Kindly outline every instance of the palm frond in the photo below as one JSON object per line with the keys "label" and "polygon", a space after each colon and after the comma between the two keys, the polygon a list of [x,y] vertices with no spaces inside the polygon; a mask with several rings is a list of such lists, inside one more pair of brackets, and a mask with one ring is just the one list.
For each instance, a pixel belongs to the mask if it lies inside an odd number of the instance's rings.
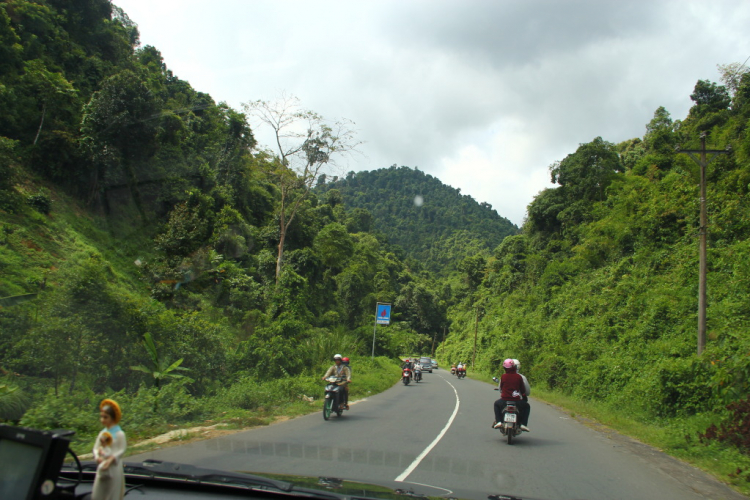
{"label": "palm frond", "polygon": [[10,307],[35,298],[39,294],[35,293],[30,293],[26,294],[22,294],[13,296],[4,297],[0,298],[0,307]]}

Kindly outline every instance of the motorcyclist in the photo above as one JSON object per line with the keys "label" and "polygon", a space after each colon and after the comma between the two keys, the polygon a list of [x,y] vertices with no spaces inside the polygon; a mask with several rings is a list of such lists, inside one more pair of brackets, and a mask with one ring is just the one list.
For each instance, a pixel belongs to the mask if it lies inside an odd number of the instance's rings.
{"label": "motorcyclist", "polygon": [[[523,379],[524,386],[525,392],[523,399],[524,401],[528,402],[528,397],[531,391],[530,385],[525,375],[521,374],[520,371],[521,366],[520,361],[514,358],[513,361],[516,367],[517,372]],[[499,384],[498,387],[499,390]]]}
{"label": "motorcyclist", "polygon": [[402,371],[403,370],[408,368],[409,370],[411,380],[413,377],[413,363],[410,358],[407,358],[401,366]]}
{"label": "motorcyclist", "polygon": [[456,371],[457,367],[455,363],[454,362],[451,366],[451,374],[454,375],[456,374]]}
{"label": "motorcyclist", "polygon": [[466,369],[466,365],[461,362],[459,362],[457,366],[456,373],[460,372],[458,371],[464,371],[464,373]]}
{"label": "motorcyclist", "polygon": [[503,367],[505,371],[500,380],[499,385],[501,396],[494,404],[495,422],[492,427],[497,428],[503,425],[503,411],[508,401],[515,401],[519,411],[520,429],[529,433],[530,431],[526,424],[528,423],[529,404],[524,400],[524,396],[527,396],[523,377],[517,373],[517,369],[513,359],[508,358],[503,363]]}
{"label": "motorcyclist", "polygon": [[[346,366],[349,370],[350,376],[350,378],[352,374],[352,370],[350,366],[350,359],[347,357],[343,357],[342,360],[342,364]],[[348,403],[349,393],[349,386],[348,384],[344,386],[344,389],[346,393],[346,409],[349,409]]]}
{"label": "motorcyclist", "polygon": [[329,368],[321,380],[325,381],[328,377],[333,376],[339,377],[342,379],[336,384],[344,387],[343,393],[345,400],[343,404],[345,409],[349,409],[348,400],[348,392],[345,387],[351,382],[351,373],[349,367],[343,364],[343,360],[341,354],[334,354],[334,365]]}
{"label": "motorcyclist", "polygon": [[421,373],[423,369],[422,365],[419,361],[415,361],[414,365],[413,376],[416,379],[418,373],[420,378],[421,378]]}
{"label": "motorcyclist", "polygon": [[516,367],[517,373],[523,378],[525,393],[523,397],[523,401],[528,405],[522,424],[525,426],[528,426],[528,422],[530,415],[530,405],[528,402],[528,398],[530,395],[531,390],[530,385],[527,378],[522,374],[520,372],[521,365],[519,360],[514,358],[513,361]]}

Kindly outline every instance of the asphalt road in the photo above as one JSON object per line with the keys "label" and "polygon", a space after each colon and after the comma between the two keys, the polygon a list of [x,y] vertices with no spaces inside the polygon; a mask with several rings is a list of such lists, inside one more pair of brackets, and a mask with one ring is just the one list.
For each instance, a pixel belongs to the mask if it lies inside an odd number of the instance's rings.
{"label": "asphalt road", "polygon": [[400,383],[385,392],[358,402],[342,417],[324,421],[320,412],[270,426],[131,456],[125,460],[131,462],[152,458],[223,470],[337,477],[408,489],[435,496],[451,496],[482,500],[493,494],[513,495],[525,499],[655,499],[674,500],[746,498],[695,469],[646,446],[612,432],[592,429],[549,405],[535,400],[531,401],[530,433],[525,433],[508,446],[499,432],[490,428],[493,419],[492,404],[498,395],[491,385],[468,379],[458,380],[443,369],[425,374],[423,383],[404,386]]}

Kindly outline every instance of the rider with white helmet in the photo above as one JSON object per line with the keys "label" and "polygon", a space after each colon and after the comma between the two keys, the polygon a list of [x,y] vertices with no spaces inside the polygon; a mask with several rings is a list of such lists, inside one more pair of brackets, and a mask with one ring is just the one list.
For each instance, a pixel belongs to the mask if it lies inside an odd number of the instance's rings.
{"label": "rider with white helmet", "polygon": [[[335,354],[333,358],[335,364],[328,369],[322,380],[326,380],[330,376],[342,377],[342,380],[336,384],[345,387],[351,382],[351,373],[349,367],[342,363],[342,358],[341,354]],[[345,398],[344,405],[347,410],[348,408],[348,391],[344,390]]]}
{"label": "rider with white helmet", "polygon": [[512,359],[512,360],[516,367],[517,372],[523,379],[525,390],[525,392],[524,401],[528,401],[528,396],[530,396],[530,394],[531,390],[530,385],[527,379],[524,375],[520,373],[521,364],[519,360],[517,359]]}

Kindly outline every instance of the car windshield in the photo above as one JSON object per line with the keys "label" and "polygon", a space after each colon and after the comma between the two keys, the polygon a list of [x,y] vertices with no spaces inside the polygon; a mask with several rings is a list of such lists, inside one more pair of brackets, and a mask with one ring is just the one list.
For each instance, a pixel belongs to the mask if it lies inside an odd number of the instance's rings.
{"label": "car windshield", "polygon": [[[360,483],[404,495],[477,498],[727,498],[750,489],[748,434],[750,287],[750,88],[749,3],[452,0],[274,1],[0,0],[0,423],[37,429],[71,429],[72,449],[94,473],[123,478],[128,463],[157,470],[155,459],[228,473],[252,473],[335,491],[355,491]],[[25,468],[6,457],[0,470]],[[13,449],[0,440],[0,457]],[[672,457],[707,470],[700,473]]]}

